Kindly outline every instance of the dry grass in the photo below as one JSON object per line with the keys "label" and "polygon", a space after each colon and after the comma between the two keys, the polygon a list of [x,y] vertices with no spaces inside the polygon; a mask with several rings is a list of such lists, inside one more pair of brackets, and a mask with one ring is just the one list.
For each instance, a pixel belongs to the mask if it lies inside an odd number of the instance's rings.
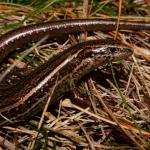
{"label": "dry grass", "polygon": [[[65,99],[60,102],[59,107],[51,107],[44,113],[45,117],[40,122],[40,117],[36,116],[34,120],[30,120],[29,123],[2,127],[1,129],[0,144],[1,148],[8,149],[41,149],[78,150],[114,149],[138,149],[145,150],[150,148],[150,66],[150,33],[147,31],[143,32],[123,31],[117,33],[117,39],[124,43],[134,51],[134,55],[128,60],[115,63],[98,69],[83,79],[77,87],[83,98],[91,103],[89,107],[85,109],[72,103],[74,99]],[[63,40],[41,45],[35,48],[33,52],[19,63],[26,69],[27,64],[24,62],[27,62],[29,67],[35,67],[47,60],[52,51],[61,50],[66,48],[80,40],[99,38],[114,38],[115,32],[104,33],[102,32],[97,32],[93,34],[78,35],[80,38],[78,39],[76,35],[72,35]],[[83,6],[80,2],[75,10],[73,7],[77,4],[75,3],[67,3],[61,4],[67,8],[57,9],[60,5],[54,7],[54,8],[45,10],[41,13],[37,15],[36,14],[24,22],[24,24],[28,24],[32,22],[38,22],[42,20],[48,20],[62,18],[78,18],[78,13],[80,17],[87,17],[87,6],[90,6],[91,12],[92,13],[99,17],[109,18],[109,16],[105,14],[100,14],[92,10],[92,5],[88,5],[87,1],[85,0]],[[1,14],[0,24],[2,25],[7,24],[7,26],[2,26],[0,30],[4,33],[14,25],[19,25],[17,20],[22,20],[33,8],[29,7],[23,8],[5,6],[1,7]],[[122,17],[122,19],[129,20],[145,20],[150,22],[149,17],[133,17]],[[150,16],[149,11],[141,7],[142,10],[136,9],[133,12],[143,13]],[[8,59],[9,63],[15,62],[13,56]],[[113,9],[115,3],[109,4]],[[4,68],[9,65],[5,63],[3,64]],[[13,79],[9,77],[10,79],[15,81],[20,79]],[[125,8],[123,5],[123,11]]]}

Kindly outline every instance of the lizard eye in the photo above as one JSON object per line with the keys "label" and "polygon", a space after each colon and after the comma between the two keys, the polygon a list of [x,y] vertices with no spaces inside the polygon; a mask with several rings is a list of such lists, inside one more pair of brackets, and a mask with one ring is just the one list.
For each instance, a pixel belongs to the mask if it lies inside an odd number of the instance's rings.
{"label": "lizard eye", "polygon": [[114,47],[112,47],[108,50],[110,50],[111,53],[112,51],[112,53],[117,51],[118,48]]}

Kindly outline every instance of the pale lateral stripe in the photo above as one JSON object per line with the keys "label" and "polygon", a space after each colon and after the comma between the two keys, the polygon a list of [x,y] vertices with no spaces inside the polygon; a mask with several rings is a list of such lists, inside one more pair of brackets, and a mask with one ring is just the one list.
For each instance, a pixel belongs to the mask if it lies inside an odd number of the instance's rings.
{"label": "pale lateral stripe", "polygon": [[33,88],[19,101],[15,103],[10,106],[5,107],[5,108],[0,110],[1,113],[5,111],[8,111],[13,108],[17,107],[21,104],[22,104],[31,96],[45,84],[46,84],[48,80],[49,80],[63,67],[69,62],[73,59],[77,57],[77,55],[84,49],[82,49],[80,50],[71,56],[69,57],[59,65],[48,75],[46,76],[48,77],[43,78],[45,79],[41,81],[37,86]]}

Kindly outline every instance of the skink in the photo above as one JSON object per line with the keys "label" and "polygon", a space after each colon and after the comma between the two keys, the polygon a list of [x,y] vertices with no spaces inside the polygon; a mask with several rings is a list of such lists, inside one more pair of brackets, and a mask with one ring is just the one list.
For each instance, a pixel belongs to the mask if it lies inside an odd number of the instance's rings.
{"label": "skink", "polygon": [[[95,40],[93,41],[87,41],[76,45],[62,52],[56,56],[52,58],[47,62],[38,68],[32,73],[32,77],[29,77],[29,79],[22,82],[16,92],[15,92],[9,96],[0,98],[0,123],[3,124],[9,122],[9,120],[14,121],[24,120],[34,115],[42,110],[55,84],[55,89],[51,99],[51,104],[58,100],[75,85],[77,81],[85,75],[99,66],[108,64],[108,63],[113,61],[125,59],[131,55],[132,51],[122,44],[117,41],[111,40]],[[27,26],[16,29],[5,34],[0,37],[0,62],[12,51],[19,47],[20,47],[29,42],[34,42],[42,38],[47,34],[50,38],[59,36],[65,34],[70,34],[78,32],[91,31],[110,31],[115,30],[116,23],[112,21],[107,21],[96,19],[78,19],[75,20],[58,21]],[[150,23],[125,22],[121,22],[119,29],[122,30],[150,30]]]}

